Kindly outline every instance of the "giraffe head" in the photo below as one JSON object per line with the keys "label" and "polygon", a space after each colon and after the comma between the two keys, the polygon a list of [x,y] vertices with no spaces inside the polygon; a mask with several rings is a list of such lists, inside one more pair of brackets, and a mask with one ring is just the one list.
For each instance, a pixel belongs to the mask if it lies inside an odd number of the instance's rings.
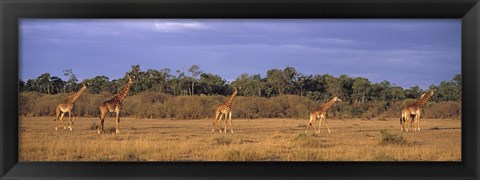
{"label": "giraffe head", "polygon": [[132,74],[130,74],[128,75],[129,81],[131,81],[135,80],[136,76]]}
{"label": "giraffe head", "polygon": [[88,88],[90,84],[88,82],[84,82],[83,85],[85,88]]}
{"label": "giraffe head", "polygon": [[334,97],[334,101],[338,101],[341,102],[342,100],[336,96]]}
{"label": "giraffe head", "polygon": [[419,96],[418,100],[422,100],[426,94],[424,93],[422,93],[420,97]]}
{"label": "giraffe head", "polygon": [[241,86],[232,86],[233,90],[234,90],[233,93],[236,94],[237,94],[238,90],[241,90]]}
{"label": "giraffe head", "polygon": [[430,96],[432,96],[436,91],[436,89],[432,89],[430,92]]}

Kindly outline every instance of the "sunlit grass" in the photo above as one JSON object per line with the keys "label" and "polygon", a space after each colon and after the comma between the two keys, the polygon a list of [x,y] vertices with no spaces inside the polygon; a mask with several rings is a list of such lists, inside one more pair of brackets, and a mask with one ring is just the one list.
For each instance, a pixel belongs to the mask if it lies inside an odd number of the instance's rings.
{"label": "sunlit grass", "polygon": [[400,132],[400,127],[397,119],[377,120],[340,120],[330,119],[329,123],[332,134],[328,134],[324,126],[318,135],[313,131],[304,134],[304,128],[298,124],[307,124],[307,119],[234,119],[235,133],[211,133],[212,126],[210,120],[187,120],[143,119],[123,118],[120,125],[120,134],[115,134],[115,126],[114,119],[107,119],[105,123],[106,132],[97,136],[96,127],[99,118],[78,118],[72,131],[60,129],[56,131],[51,117],[20,117],[19,157],[21,161],[461,161],[461,120],[422,120],[422,132]]}

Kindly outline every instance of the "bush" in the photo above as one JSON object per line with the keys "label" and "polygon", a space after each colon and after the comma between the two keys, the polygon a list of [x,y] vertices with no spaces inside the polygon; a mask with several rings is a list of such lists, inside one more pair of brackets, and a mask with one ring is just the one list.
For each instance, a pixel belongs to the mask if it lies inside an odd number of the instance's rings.
{"label": "bush", "polygon": [[[149,118],[190,119],[202,119],[206,118],[213,119],[215,112],[215,108],[226,100],[225,96],[216,95],[210,96],[201,95],[197,96],[174,96],[158,92],[147,91],[139,93],[135,95],[126,97],[123,103],[122,117]],[[303,96],[291,95],[283,95],[269,98],[261,97],[253,97],[237,96],[233,104],[232,118],[247,118],[251,119],[260,118],[295,118],[308,119],[310,111],[317,110],[323,102],[316,102]],[[380,119],[393,118],[399,118],[402,108],[411,103],[415,99],[408,99],[394,104],[389,102],[377,101],[368,102],[363,104],[350,104],[347,102],[336,103],[328,110],[327,115],[329,119],[340,118],[358,118],[367,119],[376,118]],[[55,106],[60,102],[65,100],[71,93],[65,94],[48,95],[34,92],[24,92],[19,94],[19,116],[54,116],[55,112]],[[113,95],[107,92],[99,94],[91,94],[87,91],[79,98],[75,104],[74,114],[77,116],[90,117],[99,117],[99,105],[103,102],[110,99]],[[438,103],[430,102],[424,110],[422,117],[427,118],[459,118],[461,114],[461,109],[460,102],[447,101]]]}
{"label": "bush", "polygon": [[460,118],[461,116],[461,106],[460,102],[451,101],[447,101],[445,102],[441,102],[433,104],[428,108],[424,114],[426,118]]}
{"label": "bush", "polygon": [[240,149],[231,149],[225,152],[224,157],[225,160],[230,161],[249,161],[258,160],[259,158],[263,158],[254,150],[256,149],[248,148],[242,148]]}
{"label": "bush", "polygon": [[308,135],[305,133],[301,133],[297,135],[294,139],[294,140],[299,141],[303,141],[308,139]]}
{"label": "bush", "polygon": [[231,144],[232,140],[232,139],[222,136],[220,137],[219,137],[214,138],[214,140],[217,144],[222,145],[227,145]]}
{"label": "bush", "polygon": [[381,140],[380,144],[385,145],[403,145],[407,143],[407,142],[403,136],[402,134],[392,134],[388,132],[385,130],[381,130],[380,132],[381,136]]}

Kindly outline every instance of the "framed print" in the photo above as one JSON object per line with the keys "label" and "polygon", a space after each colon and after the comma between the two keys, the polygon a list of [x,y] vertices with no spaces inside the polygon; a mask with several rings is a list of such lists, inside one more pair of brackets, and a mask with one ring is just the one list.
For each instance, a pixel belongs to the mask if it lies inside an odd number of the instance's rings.
{"label": "framed print", "polygon": [[1,177],[7,179],[64,178],[258,178],[307,178],[338,179],[359,178],[372,179],[385,178],[478,179],[478,135],[479,31],[479,1],[316,1],[296,2],[280,1],[141,1],[6,1],[1,4],[2,32],[0,93],[1,137]]}

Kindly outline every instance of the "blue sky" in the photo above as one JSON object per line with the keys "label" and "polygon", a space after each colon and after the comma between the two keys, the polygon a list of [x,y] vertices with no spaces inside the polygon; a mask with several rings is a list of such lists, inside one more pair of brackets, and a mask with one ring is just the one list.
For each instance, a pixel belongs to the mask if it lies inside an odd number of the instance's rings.
{"label": "blue sky", "polygon": [[79,79],[92,78],[98,75],[104,75],[112,79],[121,78],[134,64],[139,64],[142,70],[170,68],[174,74],[176,70],[183,70],[187,72],[189,67],[195,64],[200,65],[200,70],[219,75],[231,81],[243,73],[265,75],[266,71],[273,68],[282,69],[288,66],[294,67],[299,72],[305,74],[330,74],[337,77],[342,74],[354,77],[365,77],[374,82],[385,80],[405,88],[417,85],[424,89],[433,84],[438,84],[443,80],[449,80],[456,74],[461,72],[461,19],[455,19],[315,19],[307,20],[229,19],[99,19],[21,19],[20,24],[20,78],[24,80],[35,78],[46,72],[66,80],[62,70],[72,69]]}

